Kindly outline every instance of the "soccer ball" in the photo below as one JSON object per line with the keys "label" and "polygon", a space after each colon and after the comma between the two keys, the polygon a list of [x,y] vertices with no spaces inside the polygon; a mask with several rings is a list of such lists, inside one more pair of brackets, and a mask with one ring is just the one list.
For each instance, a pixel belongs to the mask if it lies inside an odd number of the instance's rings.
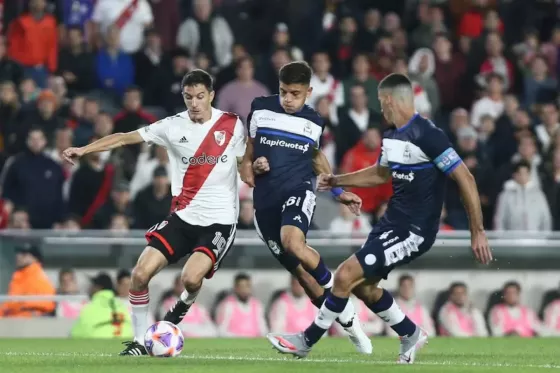
{"label": "soccer ball", "polygon": [[184,342],[184,338],[180,329],[175,325],[169,322],[164,321],[160,321],[150,327],[145,334],[144,339],[145,347],[147,351],[151,356],[160,357],[173,357],[179,355],[183,348]]}

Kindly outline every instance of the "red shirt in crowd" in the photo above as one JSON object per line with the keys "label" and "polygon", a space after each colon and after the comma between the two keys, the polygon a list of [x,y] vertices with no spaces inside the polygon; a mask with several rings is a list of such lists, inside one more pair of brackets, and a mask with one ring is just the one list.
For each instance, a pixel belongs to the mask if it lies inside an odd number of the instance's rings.
{"label": "red shirt in crowd", "polygon": [[[458,36],[466,36],[473,39],[478,37],[481,35],[484,28],[484,18],[483,14],[478,11],[474,10],[468,12],[463,15],[460,21],[458,28]],[[499,23],[498,30],[502,34],[504,30],[504,26],[502,21],[500,19]]]}
{"label": "red shirt in crowd", "polygon": [[[379,148],[372,150],[366,147],[366,146],[362,140],[344,155],[342,162],[342,171],[346,173],[356,171],[376,164],[380,155],[381,149]],[[369,213],[373,212],[378,208],[380,204],[388,200],[392,195],[392,185],[391,180],[382,185],[370,188],[355,188],[348,190],[362,198],[362,210]]]}

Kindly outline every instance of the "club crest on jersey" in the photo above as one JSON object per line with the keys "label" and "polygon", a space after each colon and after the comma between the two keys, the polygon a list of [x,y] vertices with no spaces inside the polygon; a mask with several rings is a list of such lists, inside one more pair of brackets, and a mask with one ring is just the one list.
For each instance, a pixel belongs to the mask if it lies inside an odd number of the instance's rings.
{"label": "club crest on jersey", "polygon": [[224,131],[216,131],[214,132],[214,136],[216,143],[220,146],[221,146],[225,143],[226,137],[226,132]]}
{"label": "club crest on jersey", "polygon": [[407,143],[405,146],[403,154],[403,159],[408,160],[410,160],[411,156],[411,153],[409,144]]}
{"label": "club crest on jersey", "polygon": [[306,134],[311,135],[312,133],[311,125],[310,122],[306,122],[305,126],[303,130],[304,134]]}

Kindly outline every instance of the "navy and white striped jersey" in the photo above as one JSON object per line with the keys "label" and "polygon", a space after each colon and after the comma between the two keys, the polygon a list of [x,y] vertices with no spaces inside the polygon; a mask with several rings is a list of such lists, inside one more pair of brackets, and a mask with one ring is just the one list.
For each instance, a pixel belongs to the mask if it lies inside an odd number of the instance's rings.
{"label": "navy and white striped jersey", "polygon": [[382,224],[396,225],[412,227],[425,232],[437,232],[444,199],[444,190],[447,177],[462,161],[452,146],[447,136],[429,120],[417,114],[404,127],[387,130],[384,134],[380,162],[381,166],[390,168],[392,177],[393,195],[389,202],[387,210],[380,222]]}
{"label": "navy and white striped jersey", "polygon": [[310,187],[315,181],[315,175],[313,169],[313,161],[314,148],[318,148],[324,125],[323,120],[315,110],[306,105],[298,112],[293,114],[286,113],[280,104],[280,99],[278,95],[259,97],[253,100],[250,113],[248,117],[249,135],[253,140],[254,148],[254,159],[264,156],[269,161],[270,171],[265,174],[256,176],[253,196],[255,209],[267,208],[284,202],[290,192],[302,187]]}

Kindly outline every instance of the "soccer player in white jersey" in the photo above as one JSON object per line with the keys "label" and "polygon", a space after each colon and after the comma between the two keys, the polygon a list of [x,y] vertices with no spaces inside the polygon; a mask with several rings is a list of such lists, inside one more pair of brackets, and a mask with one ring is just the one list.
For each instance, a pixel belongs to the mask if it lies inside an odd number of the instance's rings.
{"label": "soccer player in white jersey", "polygon": [[194,70],[185,75],[182,82],[182,93],[188,111],[166,118],[136,131],[112,134],[81,148],[70,148],[64,151],[63,156],[68,161],[92,152],[99,152],[143,142],[155,143],[166,148],[172,165],[171,186],[173,198],[170,216],[150,229],[146,235],[148,243],[132,272],[132,280],[129,298],[132,308],[134,340],[126,343],[126,347],[120,355],[147,355],[143,337],[148,327],[148,310],[149,302],[148,285],[152,277],[165,267],[190,254],[189,258],[184,267],[181,277],[185,289],[176,305],[166,314],[164,320],[176,323],[180,322],[196,299],[204,279],[212,276],[231,247],[235,237],[238,214],[237,166],[241,162],[245,149],[245,131],[242,123],[236,115],[218,110],[211,106],[214,95],[212,78],[206,71]]}
{"label": "soccer player in white jersey", "polygon": [[389,292],[379,287],[380,281],[386,278],[393,269],[411,262],[428,251],[435,241],[438,230],[447,176],[453,178],[459,186],[469,218],[472,250],[481,263],[488,264],[492,257],[483,226],[480,202],[476,184],[473,177],[451,145],[446,135],[429,120],[422,117],[415,111],[412,84],[406,76],[399,74],[390,74],[378,86],[378,94],[385,119],[395,127],[385,132],[382,145],[382,153],[378,164],[349,174],[341,175],[319,175],[319,189],[329,189],[333,187],[370,187],[383,184],[392,176],[393,192],[386,213],[373,228],[362,248],[339,266],[334,277],[334,285],[315,320],[304,332],[297,334],[269,334],[268,339],[278,351],[304,358],[330,327],[347,305],[351,292],[356,295],[400,336],[400,346],[397,363],[410,364],[414,362],[417,350],[427,342],[427,335],[404,314]]}

